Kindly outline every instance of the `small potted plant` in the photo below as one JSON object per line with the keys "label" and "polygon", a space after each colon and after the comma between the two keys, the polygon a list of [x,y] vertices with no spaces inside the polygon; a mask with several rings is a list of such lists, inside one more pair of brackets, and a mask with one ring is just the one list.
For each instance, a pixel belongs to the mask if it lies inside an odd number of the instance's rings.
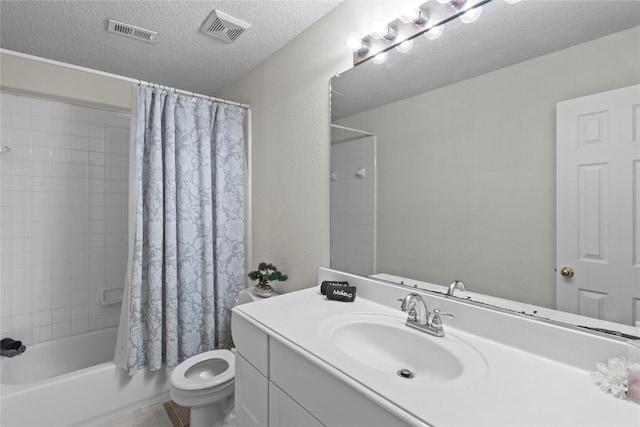
{"label": "small potted plant", "polygon": [[259,282],[254,286],[254,290],[257,295],[264,298],[271,296],[273,289],[269,282],[276,281],[285,281],[289,278],[286,275],[279,271],[277,267],[270,263],[260,262],[256,270],[249,272],[248,277],[252,280]]}

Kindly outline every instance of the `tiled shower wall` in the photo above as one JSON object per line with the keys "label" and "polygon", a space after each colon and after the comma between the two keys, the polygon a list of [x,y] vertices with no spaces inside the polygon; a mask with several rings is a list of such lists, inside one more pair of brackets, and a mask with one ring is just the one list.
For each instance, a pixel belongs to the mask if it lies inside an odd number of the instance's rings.
{"label": "tiled shower wall", "polygon": [[1,190],[0,194],[1,286],[0,328],[2,338],[9,336],[27,343],[39,342],[117,325],[119,320],[121,304],[102,305],[101,300],[102,290],[123,286],[127,247],[127,216],[129,115],[121,113],[35,98],[1,93],[0,144],[11,150],[0,155]]}
{"label": "tiled shower wall", "polygon": [[331,268],[367,275],[376,273],[375,259],[376,189],[375,137],[369,136],[331,145],[331,192],[330,196],[331,214]]}

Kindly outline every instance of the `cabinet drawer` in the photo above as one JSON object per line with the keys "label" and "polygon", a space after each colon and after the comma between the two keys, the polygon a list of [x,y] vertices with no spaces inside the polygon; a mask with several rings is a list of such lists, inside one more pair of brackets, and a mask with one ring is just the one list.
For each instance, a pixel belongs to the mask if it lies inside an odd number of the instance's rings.
{"label": "cabinet drawer", "polygon": [[269,378],[269,366],[268,362],[269,346],[269,339],[268,335],[254,326],[246,319],[233,310],[231,324],[233,340],[237,351],[265,377]]}
{"label": "cabinet drawer", "polygon": [[270,365],[271,381],[290,396],[325,426],[365,426],[372,427],[376,426],[385,427],[391,426],[398,427],[410,425],[405,422],[364,396],[358,391],[333,376],[306,358],[290,350],[278,341],[273,338],[270,343]]}

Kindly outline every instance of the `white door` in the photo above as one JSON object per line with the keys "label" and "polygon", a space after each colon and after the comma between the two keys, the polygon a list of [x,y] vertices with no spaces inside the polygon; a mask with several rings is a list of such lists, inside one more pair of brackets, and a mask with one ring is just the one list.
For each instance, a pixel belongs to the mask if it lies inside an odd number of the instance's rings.
{"label": "white door", "polygon": [[557,308],[561,310],[630,325],[640,320],[640,85],[630,87],[561,102],[557,106]]}

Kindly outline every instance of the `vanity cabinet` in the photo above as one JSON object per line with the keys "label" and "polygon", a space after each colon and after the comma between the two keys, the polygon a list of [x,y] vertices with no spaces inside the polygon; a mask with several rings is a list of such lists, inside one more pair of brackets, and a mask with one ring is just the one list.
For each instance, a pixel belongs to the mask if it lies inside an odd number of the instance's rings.
{"label": "vanity cabinet", "polygon": [[269,427],[323,427],[323,424],[316,419],[307,411],[272,382],[269,382]]}
{"label": "vanity cabinet", "polygon": [[232,323],[233,334],[236,347],[236,389],[235,402],[237,426],[301,427],[359,425],[387,427],[408,425],[376,403],[366,397],[359,391],[339,379],[336,370],[304,352],[294,345],[274,336],[270,336],[241,315],[234,311]]}
{"label": "vanity cabinet", "polygon": [[[415,289],[322,269],[318,281],[348,281],[358,288],[358,298],[349,304],[325,299],[316,287],[293,292],[259,303],[233,307],[232,327],[237,350],[237,394],[238,426],[395,426],[476,426],[480,424],[500,427],[527,426],[618,426],[639,427],[640,406],[608,395],[593,384],[589,375],[598,363],[627,353],[627,344],[623,341],[608,339],[596,335],[469,303],[465,301],[416,290],[430,305],[457,315],[445,324],[446,337],[431,337],[406,327],[406,316],[398,308],[397,300]],[[411,381],[397,375],[398,369],[407,367],[415,373]]]}
{"label": "vanity cabinet", "polygon": [[281,427],[322,427],[323,425],[301,406],[261,373],[238,352],[236,356],[236,378],[235,401],[236,423],[238,427],[260,426]]}
{"label": "vanity cabinet", "polygon": [[269,388],[268,379],[264,376],[245,359],[242,355],[237,353],[235,360],[236,365],[235,380],[235,404],[236,422],[238,426],[267,426],[269,413],[268,410],[269,401],[268,403]]}
{"label": "vanity cabinet", "polygon": [[268,356],[268,349],[269,339],[267,335],[254,326],[244,318],[233,313],[232,332],[236,348],[235,365],[235,406],[236,422],[238,427],[263,426],[268,426],[269,389],[268,380],[269,375]]}

